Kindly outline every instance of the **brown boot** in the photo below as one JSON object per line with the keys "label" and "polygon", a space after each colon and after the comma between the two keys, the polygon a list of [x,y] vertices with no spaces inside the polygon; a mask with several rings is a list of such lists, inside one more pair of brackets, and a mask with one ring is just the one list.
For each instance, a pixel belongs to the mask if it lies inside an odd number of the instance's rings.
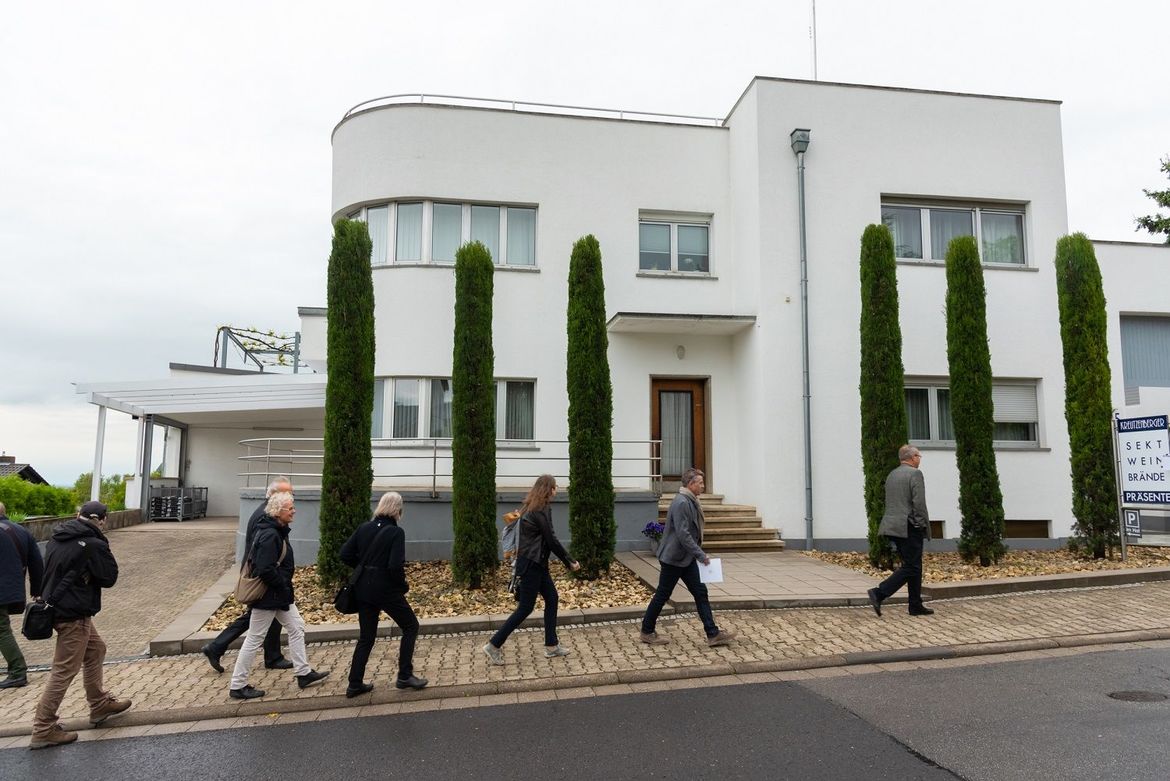
{"label": "brown boot", "polygon": [[111,717],[122,713],[130,708],[133,703],[129,700],[120,700],[110,696],[95,708],[91,710],[90,718],[90,722],[93,726],[97,726],[103,723]]}
{"label": "brown boot", "polygon": [[45,735],[34,735],[30,741],[29,748],[35,750],[72,743],[78,739],[78,733],[65,731],[60,724],[55,724],[50,732]]}

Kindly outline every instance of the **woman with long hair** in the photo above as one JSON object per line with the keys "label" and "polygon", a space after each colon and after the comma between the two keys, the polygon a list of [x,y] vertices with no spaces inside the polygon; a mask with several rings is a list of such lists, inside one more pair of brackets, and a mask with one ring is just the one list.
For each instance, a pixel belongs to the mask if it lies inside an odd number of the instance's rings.
{"label": "woman with long hair", "polygon": [[548,563],[551,553],[555,553],[562,562],[574,572],[580,569],[579,563],[571,559],[555,535],[552,525],[551,503],[557,492],[556,479],[547,474],[539,477],[528,493],[521,507],[518,534],[516,572],[519,578],[516,609],[482,649],[492,664],[500,665],[504,663],[501,647],[513,631],[532,613],[538,594],[544,599],[545,656],[551,658],[569,655],[569,651],[559,644],[556,631],[558,602],[558,593],[549,572]]}
{"label": "woman with long hair", "polygon": [[429,681],[414,675],[412,661],[419,623],[405,595],[409,589],[405,576],[405,533],[399,525],[403,512],[403,500],[398,492],[386,492],[380,499],[372,519],[361,525],[343,545],[339,554],[343,562],[352,567],[362,564],[362,572],[353,589],[359,606],[359,638],[353,653],[346,696],[352,698],[372,691],[374,685],[363,680],[366,666],[375,641],[380,613],[385,611],[402,631],[396,688],[423,689]]}

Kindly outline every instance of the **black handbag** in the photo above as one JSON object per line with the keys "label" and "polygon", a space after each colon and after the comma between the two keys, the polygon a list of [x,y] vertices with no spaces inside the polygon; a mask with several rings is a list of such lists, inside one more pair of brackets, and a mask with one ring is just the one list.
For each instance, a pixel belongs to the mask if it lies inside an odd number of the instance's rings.
{"label": "black handbag", "polygon": [[42,640],[52,638],[55,609],[50,605],[43,602],[34,602],[27,605],[24,612],[22,627],[22,633],[27,640]]}
{"label": "black handbag", "polygon": [[343,614],[354,614],[359,612],[359,605],[356,594],[356,584],[360,580],[368,559],[382,533],[392,526],[388,523],[375,537],[362,560],[354,569],[347,583],[343,584],[335,596],[333,603],[336,610]]}

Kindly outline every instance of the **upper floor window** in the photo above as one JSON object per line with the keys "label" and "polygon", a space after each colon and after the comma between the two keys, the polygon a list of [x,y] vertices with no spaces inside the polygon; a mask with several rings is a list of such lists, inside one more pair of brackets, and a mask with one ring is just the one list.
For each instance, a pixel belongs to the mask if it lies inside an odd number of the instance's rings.
{"label": "upper floor window", "polygon": [[670,271],[705,274],[710,273],[709,235],[709,218],[704,221],[662,218],[643,213],[639,222],[639,270],[644,271]]}
{"label": "upper floor window", "polygon": [[[388,437],[394,439],[448,439],[452,437],[452,383],[450,378],[381,378],[376,381],[373,437],[377,438]],[[534,440],[535,381],[530,379],[498,379],[495,386],[497,440]]]}
{"label": "upper floor window", "polygon": [[371,263],[376,266],[398,263],[454,263],[457,248],[471,241],[480,241],[486,246],[496,265],[535,267],[536,263],[536,207],[493,205],[422,200],[394,202],[367,207],[349,216],[354,219],[363,219],[367,222],[372,244]]}
{"label": "upper floor window", "polygon": [[[994,430],[993,441],[998,446],[1038,446],[1038,423],[1039,423],[1036,382],[1005,382],[994,382],[992,389]],[[904,390],[909,426],[908,439],[911,443],[953,445],[955,437],[951,414],[951,392],[946,382],[918,381],[907,379]]]}
{"label": "upper floor window", "polygon": [[988,264],[1025,265],[1024,210],[1014,207],[949,205],[927,206],[889,202],[883,202],[881,209],[883,222],[893,234],[896,258],[944,262],[948,245],[952,239],[962,236],[976,236],[980,238],[979,244],[982,262]]}

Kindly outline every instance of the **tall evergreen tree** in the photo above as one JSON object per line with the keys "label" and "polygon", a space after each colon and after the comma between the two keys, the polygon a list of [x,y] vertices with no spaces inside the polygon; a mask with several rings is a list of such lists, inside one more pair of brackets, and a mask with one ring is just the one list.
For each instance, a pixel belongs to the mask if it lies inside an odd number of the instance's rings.
{"label": "tall evergreen tree", "polygon": [[861,288],[860,347],[860,379],[861,445],[864,478],[863,489],[868,526],[869,558],[872,566],[887,569],[893,565],[893,549],[888,539],[877,533],[885,507],[885,479],[899,463],[897,455],[899,447],[906,442],[909,427],[905,404],[904,379],[895,256],[892,234],[885,225],[870,224],[864,231],[861,240],[860,268]]}
{"label": "tall evergreen tree", "polygon": [[359,525],[370,518],[372,485],[371,430],[374,389],[374,298],[371,271],[371,242],[365,222],[341,219],[335,225],[327,279],[327,344],[328,366],[326,390],[318,578],[323,585],[338,585],[347,575],[348,569],[338,558],[340,547]]}
{"label": "tall evergreen tree", "polygon": [[479,588],[485,573],[494,569],[497,563],[496,515],[496,439],[494,363],[492,336],[493,289],[493,261],[489,250],[479,241],[462,246],[456,253],[454,345],[452,367],[452,496],[453,544],[452,571],[455,580],[472,588]]}
{"label": "tall evergreen tree", "polygon": [[1083,555],[1104,558],[1119,541],[1117,514],[1117,491],[1112,439],[1111,373],[1108,358],[1106,309],[1101,276],[1092,243],[1084,234],[1078,233],[1058,239],[1055,258],[1065,377],[1065,414],[1069,432],[1074,522],[1073,533],[1069,541],[1070,548]]}
{"label": "tall evergreen tree", "polygon": [[976,239],[970,235],[951,240],[946,257],[947,354],[949,366],[951,413],[956,442],[956,457],[960,480],[959,502],[961,515],[960,554],[965,561],[978,560],[982,567],[997,562],[1003,555],[1004,512],[993,444],[994,430],[994,413],[992,397],[992,378],[986,321],[986,293]]}
{"label": "tall evergreen tree", "polygon": [[569,517],[572,557],[581,563],[581,576],[594,579],[608,570],[613,558],[616,541],[612,471],[612,386],[607,352],[608,346],[601,251],[596,237],[589,235],[578,240],[572,249],[568,283],[567,346],[568,429],[570,466]]}
{"label": "tall evergreen tree", "polygon": [[[1143,229],[1155,236],[1165,235],[1165,243],[1170,244],[1170,217],[1159,212],[1137,218],[1135,221],[1139,230]],[[1170,208],[1170,188],[1158,191],[1143,189],[1145,195],[1155,201],[1156,205],[1161,208]],[[1170,156],[1161,160],[1161,171],[1170,176]]]}

